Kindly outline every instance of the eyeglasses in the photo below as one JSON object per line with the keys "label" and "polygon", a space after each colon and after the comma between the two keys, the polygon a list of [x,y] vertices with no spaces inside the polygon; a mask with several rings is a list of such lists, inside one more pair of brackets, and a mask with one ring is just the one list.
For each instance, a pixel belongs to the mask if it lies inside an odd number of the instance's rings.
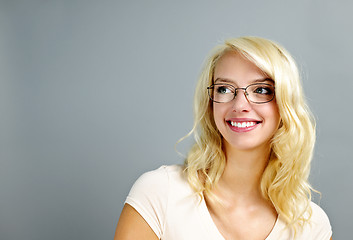
{"label": "eyeglasses", "polygon": [[239,89],[244,90],[244,94],[248,101],[256,104],[260,104],[269,102],[273,100],[275,95],[275,88],[273,85],[264,83],[257,83],[251,84],[244,88],[236,88],[232,85],[224,83],[217,83],[207,87],[209,96],[212,101],[219,103],[224,103],[232,101],[237,95]]}

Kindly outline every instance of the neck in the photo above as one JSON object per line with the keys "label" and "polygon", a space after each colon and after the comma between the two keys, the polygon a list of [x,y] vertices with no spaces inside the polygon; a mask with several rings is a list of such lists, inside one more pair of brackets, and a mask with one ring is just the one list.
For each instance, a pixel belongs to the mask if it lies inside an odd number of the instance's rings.
{"label": "neck", "polygon": [[244,151],[235,149],[228,145],[225,145],[226,165],[224,172],[215,190],[216,194],[221,196],[224,199],[228,199],[234,203],[234,201],[238,202],[242,201],[250,204],[251,200],[257,200],[262,199],[260,184],[262,176],[268,162],[270,151],[269,147],[264,147],[263,149],[249,150]]}

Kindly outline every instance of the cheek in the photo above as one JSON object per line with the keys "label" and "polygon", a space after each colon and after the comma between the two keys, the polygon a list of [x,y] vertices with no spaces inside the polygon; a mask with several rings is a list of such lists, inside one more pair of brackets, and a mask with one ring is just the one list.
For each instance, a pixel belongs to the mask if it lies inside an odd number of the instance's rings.
{"label": "cheek", "polygon": [[278,128],[280,121],[280,117],[279,110],[277,104],[272,104],[274,105],[271,105],[267,111],[266,110],[267,116],[268,118],[272,119],[273,124]]}
{"label": "cheek", "polygon": [[217,104],[218,103],[213,103],[213,115],[214,121],[218,129],[220,129],[221,125],[222,124],[224,120],[223,121],[224,117],[224,110],[221,105]]}
{"label": "cheek", "polygon": [[279,124],[280,121],[280,117],[281,119],[280,115],[279,110],[277,103],[274,103],[273,110],[275,119],[276,118]]}
{"label": "cheek", "polygon": [[215,118],[219,118],[223,113],[224,115],[225,109],[226,111],[225,107],[225,104],[223,103],[221,104],[217,103],[213,103],[213,114]]}

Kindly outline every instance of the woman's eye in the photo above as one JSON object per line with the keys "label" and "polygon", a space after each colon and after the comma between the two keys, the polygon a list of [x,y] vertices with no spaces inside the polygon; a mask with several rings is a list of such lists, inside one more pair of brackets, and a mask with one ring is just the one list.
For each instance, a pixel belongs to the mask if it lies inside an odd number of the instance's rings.
{"label": "woman's eye", "polygon": [[216,92],[221,94],[225,94],[230,93],[232,92],[230,88],[226,86],[219,86],[216,88]]}
{"label": "woman's eye", "polygon": [[264,94],[269,95],[273,93],[270,87],[262,86],[261,87],[257,87],[254,91],[254,93],[260,94]]}

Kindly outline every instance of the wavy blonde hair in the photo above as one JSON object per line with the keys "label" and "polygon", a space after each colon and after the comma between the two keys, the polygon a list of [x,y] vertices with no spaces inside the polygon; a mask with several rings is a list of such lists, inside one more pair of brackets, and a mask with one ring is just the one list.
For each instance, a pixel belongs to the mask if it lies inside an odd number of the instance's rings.
{"label": "wavy blonde hair", "polygon": [[[315,122],[305,101],[298,69],[295,62],[289,53],[277,43],[269,40],[257,37],[241,37],[226,40],[224,44],[215,47],[207,59],[197,84],[194,100],[194,126],[190,133],[194,135],[195,141],[185,160],[185,167],[190,185],[202,198],[204,193],[212,198],[211,190],[216,185],[224,170],[226,162],[225,154],[222,149],[222,137],[215,124],[213,117],[212,104],[207,93],[207,87],[213,83],[214,69],[219,59],[228,51],[236,51],[251,61],[275,82],[275,88],[276,100],[281,118],[281,123],[271,142],[271,153],[269,161],[261,179],[261,190],[264,197],[272,202],[277,212],[289,227],[293,228],[295,233],[301,228],[311,215],[310,201],[312,188],[308,182],[308,178],[315,140]],[[304,215],[308,211],[310,216]]]}

